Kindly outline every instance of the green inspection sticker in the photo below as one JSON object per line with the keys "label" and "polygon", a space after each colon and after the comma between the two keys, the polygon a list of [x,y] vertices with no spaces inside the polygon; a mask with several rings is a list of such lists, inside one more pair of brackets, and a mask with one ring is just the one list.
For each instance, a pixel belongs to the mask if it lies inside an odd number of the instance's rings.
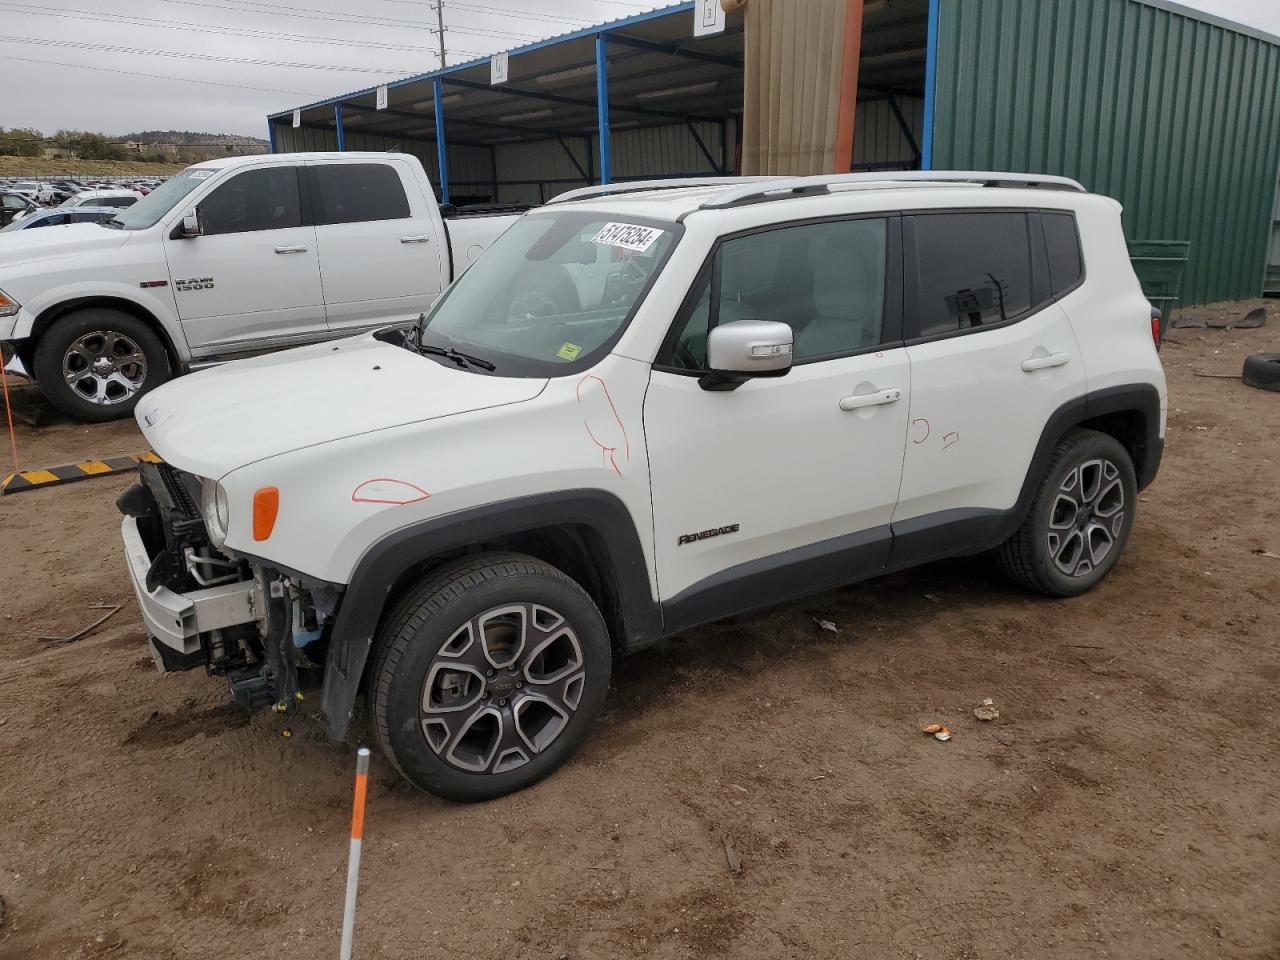
{"label": "green inspection sticker", "polygon": [[562,359],[569,361],[575,361],[582,351],[582,348],[578,345],[567,342],[557,351],[557,356]]}

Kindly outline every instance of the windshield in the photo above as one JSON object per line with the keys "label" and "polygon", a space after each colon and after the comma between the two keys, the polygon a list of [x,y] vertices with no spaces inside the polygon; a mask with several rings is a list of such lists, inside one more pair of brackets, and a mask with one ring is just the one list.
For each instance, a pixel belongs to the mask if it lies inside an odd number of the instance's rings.
{"label": "windshield", "polygon": [[124,229],[139,230],[152,227],[188,195],[217,172],[211,169],[191,167],[168,179],[165,183],[118,215],[111,223]]}
{"label": "windshield", "polygon": [[557,376],[593,365],[620,336],[683,231],[676,223],[638,218],[623,220],[581,210],[525,216],[504,233],[445,294],[426,320],[421,337],[422,346],[453,348],[494,363],[500,376]]}

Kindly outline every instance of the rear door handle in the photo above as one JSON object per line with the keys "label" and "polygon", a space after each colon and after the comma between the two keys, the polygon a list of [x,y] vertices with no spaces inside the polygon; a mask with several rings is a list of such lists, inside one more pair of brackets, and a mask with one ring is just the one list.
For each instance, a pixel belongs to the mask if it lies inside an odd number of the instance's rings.
{"label": "rear door handle", "polygon": [[432,237],[429,235],[413,235],[409,236],[402,236],[399,241],[404,244],[427,243],[431,241]]}
{"label": "rear door handle", "polygon": [[864,395],[853,395],[842,398],[839,404],[841,410],[847,412],[874,406],[886,405],[894,403],[901,399],[903,391],[899,388],[888,388],[878,392]]}
{"label": "rear door handle", "polygon": [[1059,353],[1043,356],[1034,356],[1023,361],[1021,367],[1023,372],[1030,373],[1040,370],[1061,367],[1067,365],[1070,361],[1070,355],[1066,353]]}
{"label": "rear door handle", "polygon": [[275,247],[275,253],[280,254],[290,254],[305,253],[308,249],[306,245],[301,244],[299,245],[281,246]]}

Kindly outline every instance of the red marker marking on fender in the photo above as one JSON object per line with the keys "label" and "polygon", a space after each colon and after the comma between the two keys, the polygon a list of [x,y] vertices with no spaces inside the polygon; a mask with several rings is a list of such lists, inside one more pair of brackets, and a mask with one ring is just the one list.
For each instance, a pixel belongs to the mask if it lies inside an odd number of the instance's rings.
{"label": "red marker marking on fender", "polygon": [[362,483],[353,492],[351,498],[352,502],[397,505],[404,505],[419,502],[429,498],[431,494],[411,483],[387,478],[377,478]]}
{"label": "red marker marking on fender", "polygon": [[593,375],[588,375],[579,382],[577,389],[577,398],[583,410],[585,428],[592,442],[602,449],[604,466],[611,467],[620,477],[622,472],[617,455],[621,450],[624,464],[630,461],[630,448],[627,433],[606,385],[602,379]]}
{"label": "red marker marking on fender", "polygon": [[927,419],[919,418],[912,421],[912,427],[914,428],[918,425],[923,425],[925,433],[920,439],[913,439],[913,444],[918,445],[922,444],[929,438],[931,431],[930,423]]}
{"label": "red marker marking on fender", "polygon": [[961,436],[956,432],[952,432],[945,435],[943,439],[944,441],[944,449],[958,442]]}

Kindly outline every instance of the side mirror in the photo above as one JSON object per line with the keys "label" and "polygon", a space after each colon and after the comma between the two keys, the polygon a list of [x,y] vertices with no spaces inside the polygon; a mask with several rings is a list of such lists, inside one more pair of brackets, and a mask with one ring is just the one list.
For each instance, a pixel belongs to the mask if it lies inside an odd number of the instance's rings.
{"label": "side mirror", "polygon": [[184,215],[179,228],[179,236],[183,238],[193,238],[201,236],[202,232],[198,208],[192,208]]}
{"label": "side mirror", "polygon": [[710,391],[731,391],[753,378],[785,376],[791,369],[794,354],[793,331],[789,325],[781,322],[754,320],[742,320],[721,325],[711,329],[707,344],[707,357],[709,372],[698,381],[702,389]]}

